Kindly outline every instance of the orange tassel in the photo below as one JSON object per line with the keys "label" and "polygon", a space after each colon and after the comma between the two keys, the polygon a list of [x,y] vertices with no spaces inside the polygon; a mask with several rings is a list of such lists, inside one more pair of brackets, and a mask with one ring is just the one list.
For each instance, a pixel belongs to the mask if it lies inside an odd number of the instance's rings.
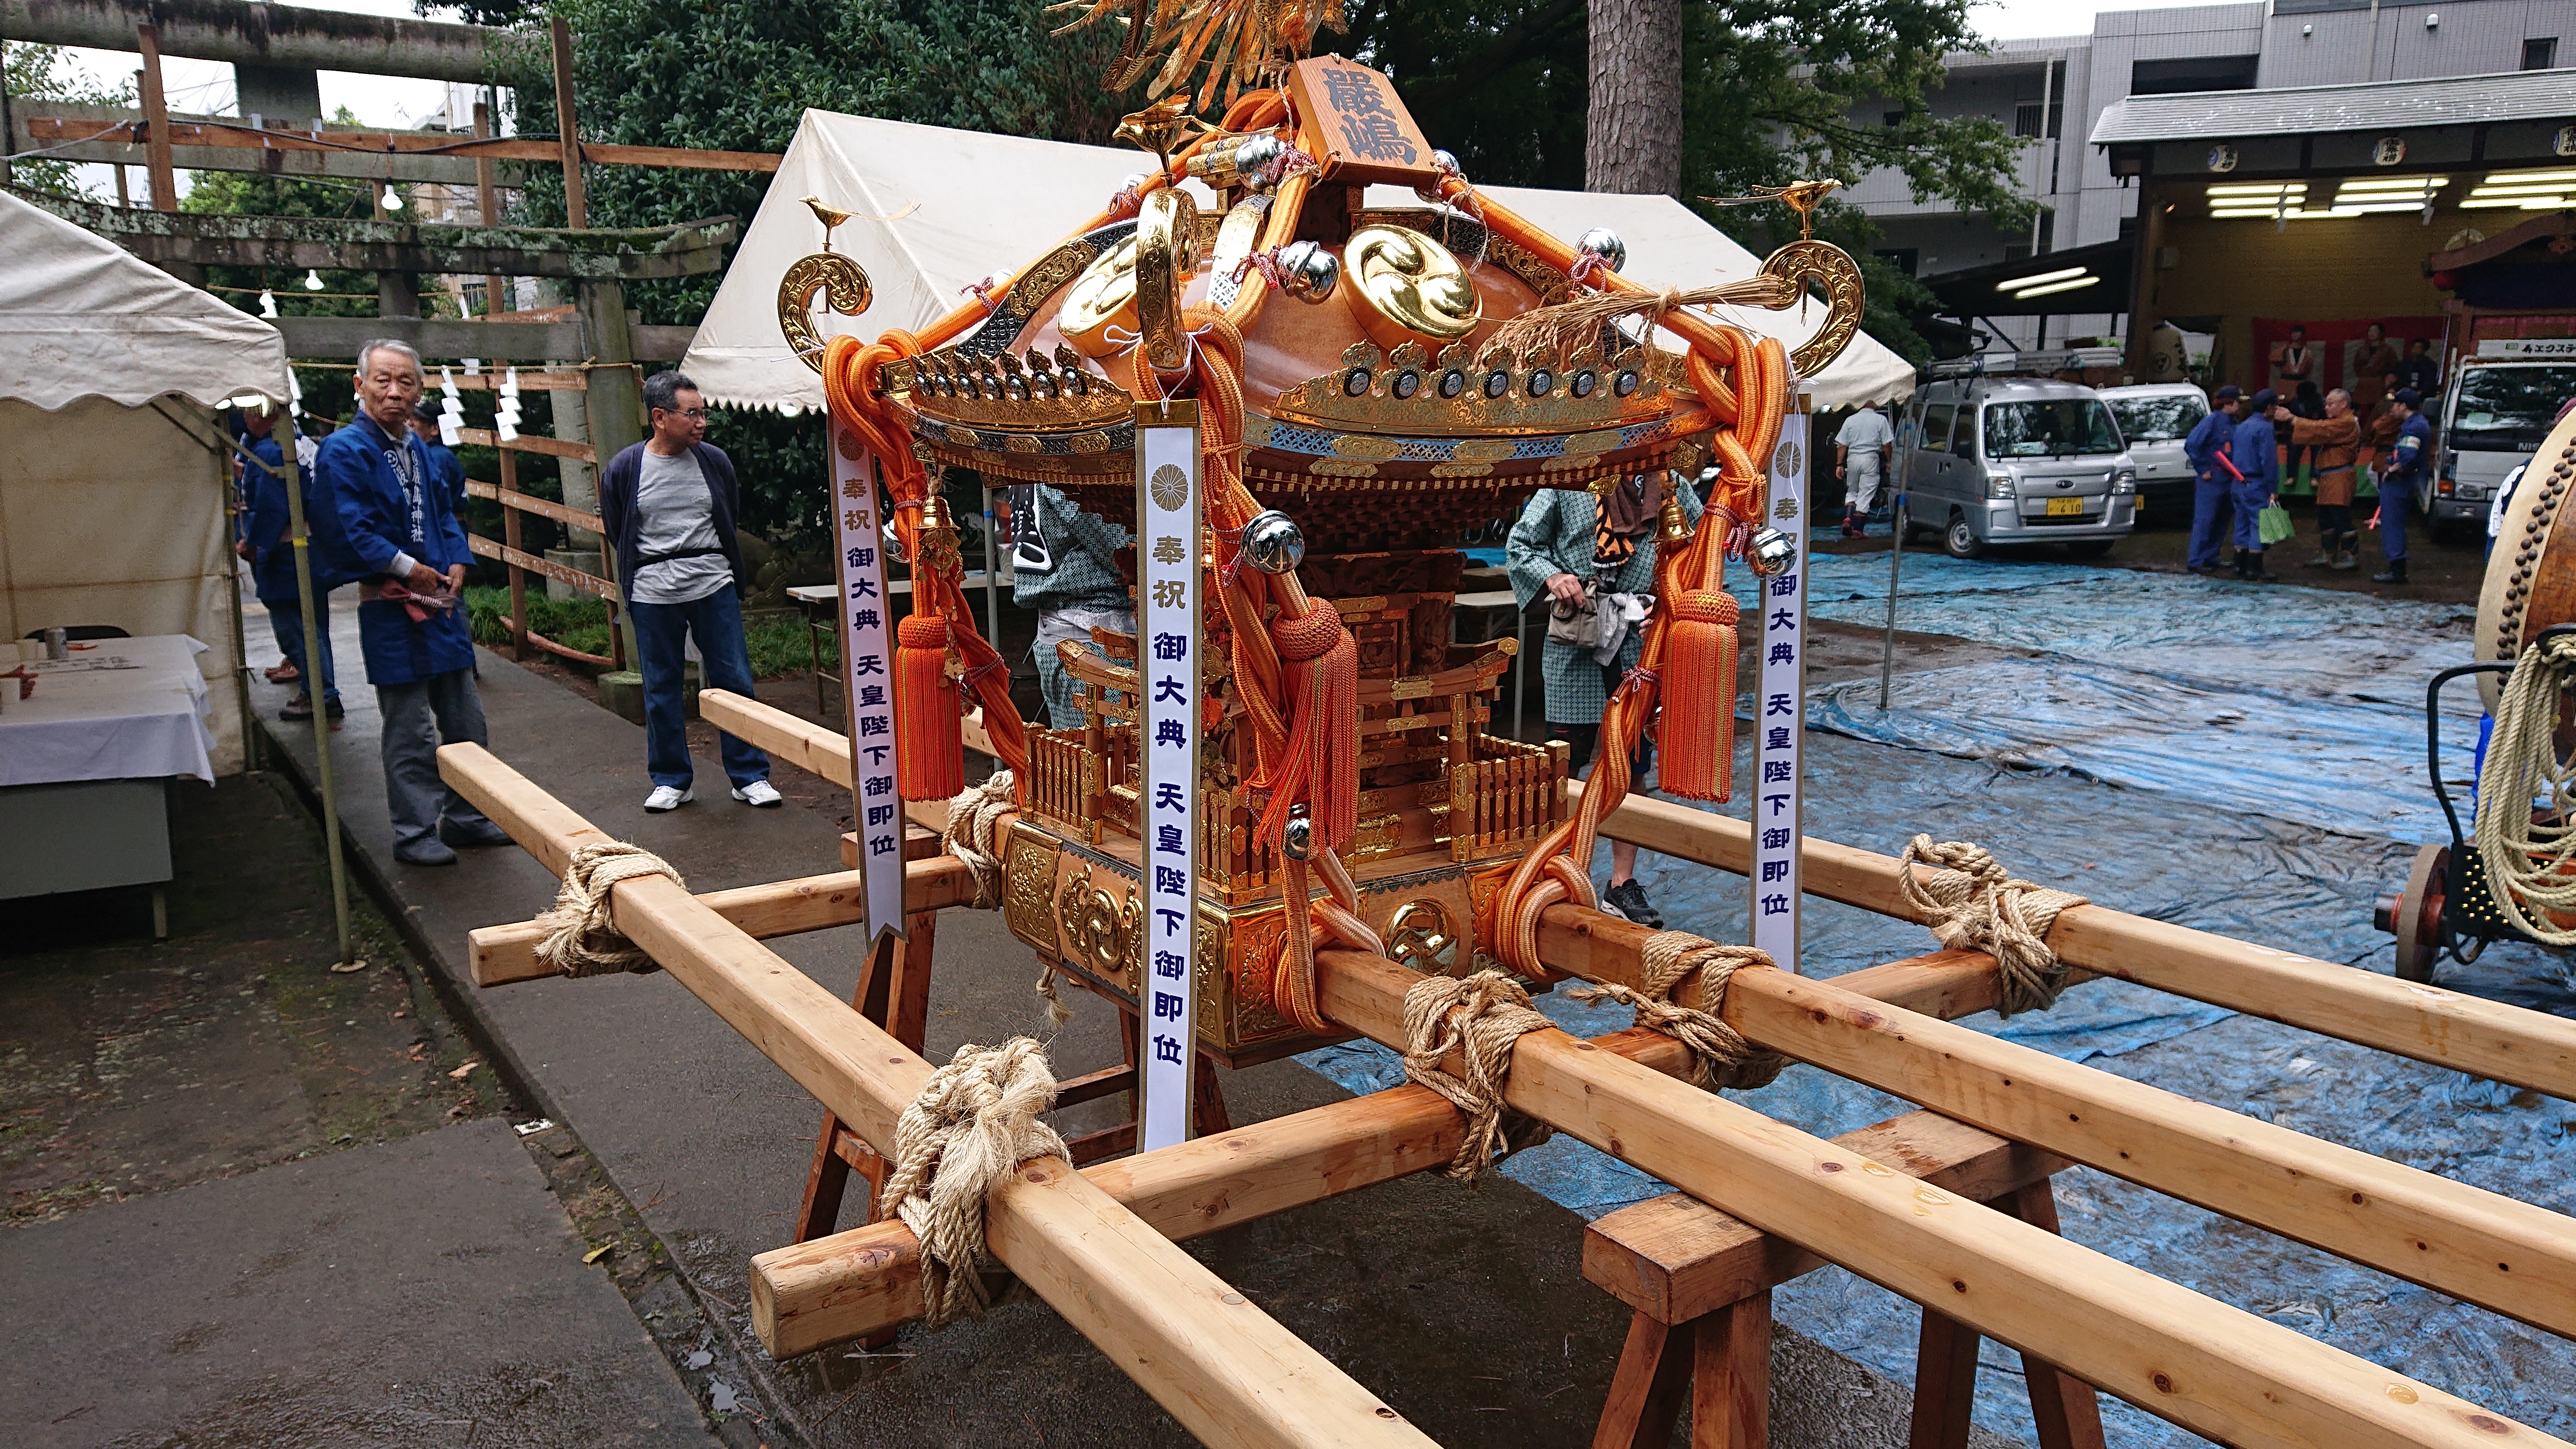
{"label": "orange tassel", "polygon": [[898,623],[894,679],[899,745],[897,761],[898,792],[904,801],[947,801],[964,790],[959,695],[947,671],[950,636],[949,621],[935,614],[912,614]]}
{"label": "orange tassel", "polygon": [[1288,704],[1287,757],[1284,776],[1270,785],[1276,792],[1260,833],[1263,840],[1277,839],[1289,806],[1302,798],[1308,803],[1317,850],[1345,849],[1356,833],[1358,774],[1357,646],[1332,604],[1315,599],[1302,619],[1274,619],[1269,630],[1282,660],[1281,677]]}
{"label": "orange tassel", "polygon": [[1683,592],[1675,601],[1668,653],[1662,673],[1663,715],[1661,785],[1664,792],[1681,798],[1722,802],[1730,799],[1735,711],[1739,605],[1730,593],[1696,589]]}

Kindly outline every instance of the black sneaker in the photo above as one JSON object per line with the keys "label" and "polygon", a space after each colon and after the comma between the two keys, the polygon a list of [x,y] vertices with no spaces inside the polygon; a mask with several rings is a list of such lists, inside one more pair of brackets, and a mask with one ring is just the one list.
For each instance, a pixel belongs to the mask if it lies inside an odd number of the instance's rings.
{"label": "black sneaker", "polygon": [[1664,920],[1645,897],[1641,883],[1633,879],[1611,886],[1602,897],[1603,910],[1655,930],[1664,929]]}

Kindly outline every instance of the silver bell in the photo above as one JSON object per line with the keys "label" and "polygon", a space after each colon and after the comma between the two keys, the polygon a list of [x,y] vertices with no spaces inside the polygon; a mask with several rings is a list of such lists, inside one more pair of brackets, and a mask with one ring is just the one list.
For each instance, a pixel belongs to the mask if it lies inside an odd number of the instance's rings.
{"label": "silver bell", "polygon": [[1615,231],[1607,227],[1594,227],[1583,234],[1578,244],[1578,252],[1587,252],[1599,255],[1613,272],[1624,270],[1628,257],[1628,252],[1624,242]]}
{"label": "silver bell", "polygon": [[1282,290],[1292,297],[1310,304],[1318,304],[1328,300],[1337,286],[1340,274],[1339,259],[1314,241],[1295,241],[1281,248],[1277,256],[1283,275]]}
{"label": "silver bell", "polygon": [[1755,574],[1764,577],[1777,576],[1792,567],[1797,559],[1797,546],[1795,540],[1775,528],[1766,525],[1756,530],[1749,541],[1746,551],[1747,562]]}
{"label": "silver bell", "polygon": [[1233,155],[1233,165],[1242,184],[1255,192],[1267,190],[1275,179],[1274,170],[1286,150],[1276,136],[1261,134],[1248,137],[1238,144]]}
{"label": "silver bell", "polygon": [[1287,821],[1283,830],[1282,848],[1289,858],[1303,862],[1313,856],[1313,828],[1311,818],[1298,816]]}
{"label": "silver bell", "polygon": [[1274,575],[1286,574],[1298,567],[1305,553],[1305,542],[1300,528],[1288,514],[1277,510],[1265,510],[1249,520],[1244,529],[1242,544],[1243,554],[1258,571]]}
{"label": "silver bell", "polygon": [[1435,149],[1431,158],[1434,168],[1444,172],[1455,173],[1459,172],[1459,164],[1454,154],[1442,149]]}

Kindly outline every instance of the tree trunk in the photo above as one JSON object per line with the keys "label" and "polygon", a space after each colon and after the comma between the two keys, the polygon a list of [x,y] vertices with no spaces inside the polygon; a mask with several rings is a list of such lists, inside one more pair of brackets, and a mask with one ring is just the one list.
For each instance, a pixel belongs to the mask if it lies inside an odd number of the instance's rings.
{"label": "tree trunk", "polygon": [[1591,191],[1680,195],[1682,53],[1680,0],[1589,0],[1589,100],[1585,188]]}

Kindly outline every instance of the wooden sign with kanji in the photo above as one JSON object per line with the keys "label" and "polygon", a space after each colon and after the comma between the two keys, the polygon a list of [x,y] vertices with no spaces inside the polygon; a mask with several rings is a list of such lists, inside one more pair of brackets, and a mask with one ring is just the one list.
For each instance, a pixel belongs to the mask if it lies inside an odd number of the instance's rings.
{"label": "wooden sign with kanji", "polygon": [[1436,183],[1440,174],[1432,159],[1433,151],[1385,75],[1336,55],[1298,61],[1288,80],[1302,123],[1304,148],[1316,158],[1323,180],[1353,184],[1382,182],[1426,189]]}

